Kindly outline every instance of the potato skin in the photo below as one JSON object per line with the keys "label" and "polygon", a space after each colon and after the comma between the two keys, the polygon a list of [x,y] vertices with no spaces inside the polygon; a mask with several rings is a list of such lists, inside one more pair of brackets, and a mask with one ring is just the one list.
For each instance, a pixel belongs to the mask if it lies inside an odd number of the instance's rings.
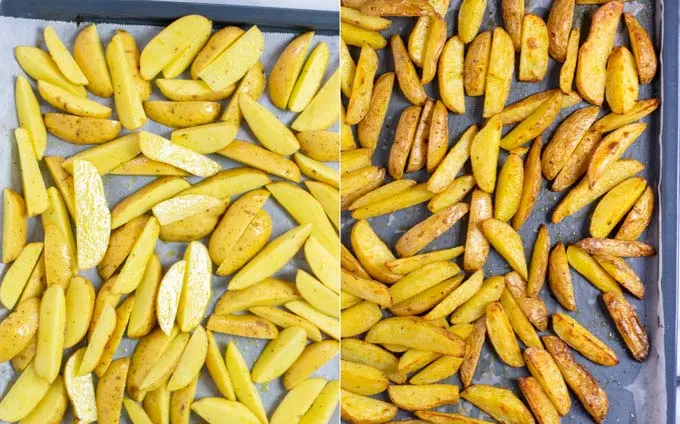
{"label": "potato skin", "polygon": [[573,81],[576,68],[580,36],[580,28],[574,28],[570,33],[567,46],[567,50],[564,62],[560,69],[559,82],[560,90],[566,94],[572,92]]}
{"label": "potato skin", "polygon": [[501,4],[503,20],[506,32],[509,34],[514,46],[515,50],[519,51],[521,46],[522,36],[522,28],[524,16],[525,4],[525,0],[502,0]]}
{"label": "potato skin", "polygon": [[617,233],[615,238],[621,240],[636,240],[642,234],[649,224],[654,207],[654,194],[652,189],[648,186],[633,207],[624,220]]}
{"label": "potato skin", "polygon": [[574,311],[576,307],[575,299],[567,255],[564,245],[560,242],[555,247],[550,254],[549,261],[549,267],[548,271],[549,285],[551,291],[561,305],[567,310]]}
{"label": "potato skin", "polygon": [[618,331],[635,360],[642,362],[648,357],[650,347],[647,334],[644,326],[640,321],[632,305],[619,293],[608,292],[603,294],[603,300],[608,311],[615,324]]}
{"label": "potato skin", "polygon": [[558,62],[564,62],[567,57],[568,47],[568,43],[572,29],[573,17],[575,4],[575,0],[553,0],[547,23],[549,39],[549,53],[552,58]]}
{"label": "potato skin", "polygon": [[489,64],[491,48],[492,35],[491,31],[484,31],[476,36],[474,40],[469,45],[464,61],[464,83],[465,93],[469,96],[480,96],[484,94],[485,90],[487,74]]}
{"label": "potato skin", "polygon": [[57,113],[46,113],[44,116],[45,126],[50,133],[66,141],[76,144],[100,144],[111,140],[117,137],[121,131],[121,124],[117,121],[99,118],[82,117],[73,115]]}
{"label": "potato skin", "polygon": [[402,177],[408,156],[410,150],[413,142],[422,108],[418,106],[410,106],[403,110],[396,128],[394,140],[390,152],[388,162],[388,170],[391,176],[396,180]]}
{"label": "potato skin", "polygon": [[389,72],[383,74],[377,78],[374,84],[369,109],[365,117],[357,126],[357,134],[359,142],[362,147],[374,150],[377,144],[380,133],[382,129],[385,117],[392,93],[394,84],[395,76],[394,72]]}

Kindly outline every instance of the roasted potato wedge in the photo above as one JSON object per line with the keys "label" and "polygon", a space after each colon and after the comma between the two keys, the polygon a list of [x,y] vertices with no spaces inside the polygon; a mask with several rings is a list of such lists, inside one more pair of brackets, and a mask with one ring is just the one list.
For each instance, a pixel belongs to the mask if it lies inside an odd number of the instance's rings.
{"label": "roasted potato wedge", "polygon": [[647,334],[645,328],[641,323],[633,307],[624,297],[621,293],[608,292],[603,294],[603,300],[608,311],[628,349],[637,361],[644,361],[647,357],[649,353],[649,343]]}
{"label": "roasted potato wedge", "polygon": [[414,105],[422,105],[425,101],[427,97],[420,79],[417,74],[414,66],[408,54],[407,50],[401,37],[395,34],[391,38],[390,43],[395,67],[395,71],[400,88],[405,97]]}
{"label": "roasted potato wedge", "polygon": [[654,195],[651,188],[647,187],[634,205],[631,210],[625,218],[618,231],[615,238],[621,240],[635,240],[642,234],[649,224],[652,214],[654,206]]}
{"label": "roasted potato wedge", "polygon": [[608,366],[613,366],[618,364],[618,359],[614,351],[574,319],[567,314],[557,313],[552,316],[553,331],[565,342],[584,356],[594,362],[601,365]]}
{"label": "roasted potato wedge", "polygon": [[575,28],[571,30],[569,38],[565,60],[560,70],[559,81],[559,86],[561,91],[566,94],[571,93],[573,88],[573,83],[576,67],[578,54],[578,50],[580,38],[580,28]]}
{"label": "roasted potato wedge", "polygon": [[464,399],[471,403],[490,415],[496,420],[500,422],[521,422],[532,423],[534,420],[531,413],[523,403],[510,390],[493,386],[480,384],[467,387],[460,395]]}
{"label": "roasted potato wedge", "polygon": [[495,196],[495,204],[494,217],[499,220],[505,222],[509,221],[516,212],[520,202],[523,184],[524,170],[524,166],[522,158],[515,154],[511,154],[506,158],[505,162],[498,175],[498,181]]}
{"label": "roasted potato wedge", "polygon": [[415,254],[449,229],[465,215],[469,210],[469,205],[465,203],[459,203],[434,214],[414,226],[400,237],[395,246],[397,251],[401,257],[408,257]]}
{"label": "roasted potato wedge", "polygon": [[388,394],[393,404],[404,410],[410,411],[425,410],[435,408],[443,405],[447,405],[457,403],[459,399],[459,391],[458,386],[446,384],[431,384],[427,385],[390,385],[388,389]]}
{"label": "roasted potato wedge", "polygon": [[526,280],[528,277],[528,272],[522,243],[519,234],[509,225],[501,221],[492,218],[482,222],[481,228],[484,235],[497,252],[498,251],[513,269],[518,272],[520,276]]}
{"label": "roasted potato wedge", "polygon": [[375,81],[372,92],[369,108],[364,118],[357,126],[357,134],[359,142],[362,146],[372,152],[376,148],[383,125],[392,93],[394,84],[395,74],[391,72],[380,75]]}
{"label": "roasted potato wedge", "polygon": [[645,179],[638,177],[633,177],[619,184],[608,192],[600,201],[592,214],[590,228],[590,234],[594,237],[602,238],[607,236],[613,229],[624,217],[634,205],[645,190],[647,185]]}
{"label": "roasted potato wedge", "polygon": [[534,415],[540,424],[560,423],[560,417],[551,400],[541,386],[536,378],[532,377],[521,377],[517,379],[519,387]]}
{"label": "roasted potato wedge", "polygon": [[483,282],[481,287],[469,300],[459,307],[456,310],[451,316],[451,324],[470,323],[485,315],[487,305],[499,299],[503,291],[505,283],[503,277],[498,276],[494,276],[487,279]]}
{"label": "roasted potato wedge", "polygon": [[637,20],[631,13],[624,13],[624,18],[628,32],[638,74],[640,84],[649,84],[654,78],[657,71],[658,63],[654,45],[647,31]]}
{"label": "roasted potato wedge", "polygon": [[365,44],[374,49],[383,49],[387,44],[387,40],[377,31],[364,28],[349,22],[341,22],[341,34],[343,42],[349,45],[361,47]]}
{"label": "roasted potato wedge", "polygon": [[609,56],[607,63],[605,89],[605,97],[612,111],[618,114],[623,114],[631,110],[637,101],[639,92],[638,81],[638,75],[634,58],[632,54],[626,47],[618,46],[612,52]]}
{"label": "roasted potato wedge", "polygon": [[410,317],[394,317],[385,319],[381,321],[370,329],[366,336],[366,342],[380,344],[384,343],[395,344],[411,348],[439,353],[446,355],[460,357],[464,357],[465,353],[465,342],[459,337],[454,334],[418,318]]}
{"label": "roasted potato wedge", "polygon": [[373,423],[381,423],[386,422],[397,416],[398,408],[390,403],[342,390],[340,399],[341,414],[342,418],[354,423],[362,423],[366,424]]}
{"label": "roasted potato wedge", "polygon": [[597,262],[597,261],[584,250],[576,245],[570,245],[567,250],[567,254],[569,265],[580,274],[584,276],[588,281],[603,292],[622,292],[619,286],[616,282]]}
{"label": "roasted potato wedge", "polygon": [[559,92],[554,92],[535,110],[520,123],[504,136],[500,142],[500,146],[504,149],[509,151],[519,147],[542,134],[544,130],[552,124],[561,110],[562,100],[562,94]]}
{"label": "roasted potato wedge", "polygon": [[524,351],[523,356],[529,370],[532,375],[536,379],[547,394],[559,414],[563,416],[566,415],[571,407],[571,402],[566,386],[559,369],[549,353],[545,350],[541,348],[529,347]]}
{"label": "roasted potato wedge", "polygon": [[502,127],[501,122],[500,115],[495,115],[493,118],[489,119],[485,125],[473,138],[470,145],[470,158],[473,174],[478,187],[488,193],[492,193],[495,188],[497,176],[497,165],[499,154]]}
{"label": "roasted potato wedge", "polygon": [[432,173],[440,164],[446,154],[449,142],[448,139],[448,112],[442,101],[437,101],[433,109],[427,146],[427,155],[426,168],[428,172]]}
{"label": "roasted potato wedge", "polygon": [[388,162],[388,170],[391,176],[397,180],[402,177],[407,160],[415,135],[422,108],[418,106],[410,106],[402,111],[395,133],[395,137],[390,152]]}
{"label": "roasted potato wedge", "polygon": [[497,301],[493,301],[487,305],[485,315],[487,334],[495,350],[503,362],[512,367],[524,367],[524,362],[521,352],[514,335],[513,329],[501,303]]}
{"label": "roasted potato wedge", "polygon": [[458,33],[461,40],[464,44],[470,43],[476,36],[482,23],[486,11],[487,1],[485,0],[464,0],[461,4],[458,16]]}
{"label": "roasted potato wedge", "polygon": [[[558,62],[565,62],[568,57],[570,34],[572,31],[572,27],[575,3],[574,0],[557,0],[552,3],[547,23],[549,39],[549,50],[550,56]],[[578,37],[575,45],[578,47]]]}
{"label": "roasted potato wedge", "polygon": [[515,63],[515,58],[512,40],[506,31],[499,27],[496,27],[493,32],[489,61],[489,65],[486,80],[483,113],[483,118],[489,118],[503,111],[509,94],[511,82],[513,78]]}
{"label": "roasted potato wedge", "polygon": [[[518,77],[520,81],[542,81],[547,72],[548,62],[549,32],[545,23],[539,16],[532,14],[526,14],[523,18],[522,22],[521,39],[521,48]],[[506,0],[504,4],[509,2]]]}
{"label": "roasted potato wedge", "polygon": [[566,309],[571,311],[575,310],[576,306],[575,299],[567,253],[562,243],[558,243],[550,254],[548,271],[549,285],[551,291],[561,305]]}
{"label": "roasted potato wedge", "polygon": [[414,172],[425,167],[427,160],[427,139],[429,135],[433,111],[434,109],[435,103],[434,99],[426,98],[424,103],[420,119],[416,131],[406,167],[406,173]]}

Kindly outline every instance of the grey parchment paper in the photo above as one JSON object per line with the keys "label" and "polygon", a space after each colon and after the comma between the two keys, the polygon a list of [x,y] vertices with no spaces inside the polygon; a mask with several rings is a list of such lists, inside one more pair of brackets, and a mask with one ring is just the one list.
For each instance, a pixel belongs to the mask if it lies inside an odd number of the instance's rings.
{"label": "grey parchment paper", "polygon": [[[69,48],[83,24],[56,22],[0,17],[0,61],[2,68],[0,75],[0,177],[0,187],[11,187],[16,190],[21,190],[20,174],[13,132],[17,124],[14,102],[14,85],[16,76],[23,73],[14,58],[13,48],[22,45],[37,46],[46,49],[42,34],[45,27],[50,24]],[[111,207],[130,194],[154,179],[149,177],[104,176],[106,197]],[[97,24],[102,42],[106,45],[116,29],[127,29],[135,38],[140,50],[160,31],[161,27],[103,24]],[[261,59],[268,75],[280,53],[296,34],[290,33],[264,33],[265,48]],[[298,224],[272,197],[266,202],[265,209],[271,216],[273,223],[272,239]],[[279,379],[267,384],[257,385],[267,411],[270,415],[285,394]],[[160,241],[155,248],[165,270],[173,263],[182,258],[187,243],[166,243]],[[266,344],[266,340],[261,340],[233,337],[251,368]],[[76,146],[49,135],[46,155],[70,156],[91,146]],[[322,41],[328,44],[331,54],[325,79],[338,67],[338,37],[316,35],[312,45]],[[304,259],[301,252],[275,276],[294,282],[295,270],[301,268],[311,272]],[[220,395],[204,366],[197,389],[196,398]],[[4,394],[17,376],[10,363],[0,363],[0,394]],[[206,316],[212,311],[215,303],[226,289],[227,278],[213,275],[213,295]],[[290,124],[295,117],[294,113],[281,111],[271,104],[266,93],[258,100],[277,115],[285,123]],[[28,225],[28,241],[42,241],[43,235],[38,218],[31,218]],[[338,361],[336,357],[315,374],[330,379],[338,379]],[[143,129],[169,138],[172,129],[149,120]],[[125,338],[119,347],[115,358],[132,355],[136,342]],[[254,137],[243,120],[237,139],[255,141]],[[210,155],[226,169],[244,166],[217,155]],[[215,333],[222,354],[231,337]],[[97,288],[101,284],[95,269],[82,274],[90,279]],[[43,165],[43,176],[47,186],[53,185],[52,180]],[[89,93],[90,97],[112,107],[112,99],[99,99]],[[152,99],[163,99],[155,84]],[[42,100],[41,105],[43,113],[54,110]],[[0,319],[7,315],[8,311],[0,306]],[[64,423],[72,422],[70,407]],[[0,264],[0,275],[4,275],[6,265]],[[63,356],[66,361],[73,349],[68,349]],[[124,412],[121,422],[130,423]],[[192,422],[199,422],[199,418],[192,413]],[[339,422],[339,417],[337,413],[331,422]],[[190,177],[192,183],[200,180],[195,177]],[[34,88],[36,83],[29,78]]]}
{"label": "grey parchment paper", "polygon": [[[610,405],[607,423],[662,423],[666,421],[666,381],[663,336],[667,328],[673,331],[673,323],[663,323],[663,286],[678,283],[659,280],[659,256],[646,259],[635,259],[630,262],[646,286],[646,297],[641,301],[627,294],[627,299],[634,305],[650,336],[651,351],[648,359],[642,365],[632,359],[604,307],[599,291],[576,272],[572,271],[577,308],[571,315],[614,349],[621,363],[614,367],[605,367],[594,364],[574,351],[575,359],[586,367],[599,381],[607,393]],[[589,217],[597,202],[557,225],[550,224],[550,217],[556,205],[567,193],[550,192],[548,182],[543,181],[542,190],[533,212],[520,231],[526,256],[530,258],[537,230],[541,223],[547,224],[553,247],[559,240],[567,245],[588,236]],[[660,168],[660,115],[658,111],[645,120],[649,127],[624,156],[636,159],[647,165],[641,174],[657,194],[656,212],[650,226],[640,239],[660,248],[658,185],[663,172]],[[516,381],[516,377],[528,375],[527,368],[515,369],[503,365],[487,340],[484,347],[472,384],[491,384],[511,389],[522,399]],[[370,224],[391,247],[404,232],[431,214],[423,204],[396,213],[370,219]],[[373,159],[373,165],[385,167],[401,110],[410,105],[395,83],[395,87],[377,149]],[[625,11],[634,14],[649,31],[653,39],[660,40],[661,4],[653,0],[634,0],[625,3]],[[482,124],[482,97],[466,97],[466,116],[449,113],[449,140],[451,146],[472,123]],[[508,104],[549,88],[557,88],[560,66],[551,59],[547,76],[541,83],[522,83],[517,81],[518,54],[515,73]],[[464,219],[422,251],[429,251],[464,244],[468,220]],[[488,1],[481,32],[503,25],[499,0]],[[485,277],[507,273],[511,270],[503,259],[493,249],[484,268]],[[577,6],[573,27],[581,27],[582,41],[587,37],[591,14],[597,6]],[[392,26],[382,34],[388,39],[392,34],[400,34],[406,43],[416,19],[394,19]],[[456,412],[473,417],[490,418],[468,402],[462,400],[455,405],[436,408],[446,412]],[[562,418],[563,423],[587,423],[592,421],[573,394],[572,407],[568,415]],[[525,12],[535,14],[547,21],[551,0],[525,0]],[[453,0],[446,16],[449,37],[457,33],[457,23],[460,1]],[[640,99],[661,96],[661,79],[658,75],[652,84],[640,87]],[[394,70],[390,46],[380,51],[379,74]],[[559,306],[545,283],[540,295],[551,312],[568,312]],[[543,135],[544,146],[549,140],[554,130],[571,112],[587,105],[582,103],[561,112],[556,122]],[[349,234],[354,221],[349,213],[344,212],[342,232],[344,243],[350,247]],[[629,46],[625,24],[620,23],[616,44]],[[427,181],[428,175],[422,171],[404,176],[420,182]],[[425,88],[431,98],[439,98],[436,81]],[[442,382],[460,385],[457,375]],[[469,162],[461,174],[471,174]],[[506,154],[502,152],[498,168],[504,163]],[[353,57],[358,58],[358,49],[352,48]],[[401,411],[399,417],[406,418],[411,416]],[[462,258],[456,261],[462,265]]]}

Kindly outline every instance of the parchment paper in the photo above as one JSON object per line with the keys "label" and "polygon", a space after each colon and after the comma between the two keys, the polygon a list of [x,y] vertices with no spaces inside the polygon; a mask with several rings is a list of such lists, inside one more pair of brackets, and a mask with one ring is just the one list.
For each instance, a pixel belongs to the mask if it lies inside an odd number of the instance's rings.
{"label": "parchment paper", "polygon": [[[603,305],[600,292],[574,271],[572,275],[578,311],[571,313],[560,307],[545,284],[540,294],[551,314],[555,312],[569,313],[613,349],[621,362],[615,367],[600,367],[573,351],[574,357],[596,377],[607,393],[610,405],[607,423],[662,423],[666,421],[666,381],[663,337],[666,325],[663,316],[663,285],[678,284],[674,281],[659,282],[659,255],[646,259],[635,259],[630,262],[646,286],[646,298],[641,301],[629,295],[625,295],[636,309],[649,334],[651,347],[649,358],[642,365],[632,359]],[[539,198],[531,215],[520,231],[526,256],[529,261],[538,227],[543,223],[548,226],[552,246],[561,241],[567,245],[588,236],[589,218],[597,202],[556,225],[550,223],[550,217],[555,207],[567,192],[557,193],[550,191],[548,182],[544,180]],[[660,239],[658,187],[662,172],[660,168],[660,112],[642,120],[649,125],[645,132],[627,151],[624,156],[636,159],[647,165],[641,174],[654,190],[657,198],[654,218],[641,239],[660,249]],[[510,388],[522,399],[516,381],[517,377],[529,374],[526,368],[516,369],[503,365],[487,339],[472,384],[489,384]],[[373,229],[392,247],[404,232],[431,214],[424,203],[392,214],[369,219]],[[395,88],[373,162],[376,166],[385,166],[401,111],[410,105],[395,83]],[[517,53],[515,72],[508,104],[549,88],[557,88],[560,66],[551,59],[547,76],[541,83],[522,83],[517,81],[519,57]],[[653,0],[635,0],[625,3],[625,11],[634,14],[649,31],[653,39],[660,40],[661,4]],[[483,97],[466,97],[466,116],[449,113],[449,139],[452,146],[472,123],[481,124]],[[461,245],[465,242],[467,219],[463,220],[425,248],[423,252]],[[503,25],[499,1],[489,1],[480,33]],[[511,270],[505,261],[492,249],[484,269],[486,277],[503,274]],[[417,19],[394,19],[392,26],[382,34],[388,39],[393,34],[400,34],[405,43]],[[577,6],[573,26],[581,28],[582,43],[588,33],[590,17],[596,6]],[[561,418],[563,423],[587,423],[593,421],[573,395],[569,415]],[[455,405],[446,406],[436,409],[493,420],[469,403],[462,400]],[[525,0],[525,13],[533,13],[547,21],[551,0]],[[456,33],[460,1],[452,1],[446,17],[449,37]],[[661,79],[658,75],[652,84],[640,87],[640,99],[661,96]],[[395,70],[390,47],[380,50],[380,66],[378,74]],[[544,147],[558,125],[573,111],[587,105],[582,103],[562,111],[554,124],[543,135]],[[343,242],[350,247],[349,234],[354,221],[346,211],[342,217]],[[629,46],[625,25],[620,22],[616,44]],[[403,176],[421,182],[427,181],[429,175],[422,171]],[[426,89],[431,98],[439,98],[435,80]],[[441,382],[461,385],[457,375]],[[505,161],[506,153],[502,151],[498,169]],[[471,174],[469,162],[461,174]],[[413,417],[401,410],[399,418]],[[356,61],[359,49],[351,48]],[[669,331],[673,331],[673,323],[668,323]],[[455,261],[462,266],[462,257]]]}
{"label": "parchment paper", "polygon": [[[16,76],[23,73],[14,58],[13,48],[22,45],[37,46],[46,49],[42,34],[45,27],[50,24],[67,46],[71,47],[80,28],[75,23],[55,22],[0,17],[0,61],[2,68],[0,75],[0,168],[0,186],[21,190],[20,174],[13,132],[17,124],[14,102],[14,85]],[[104,176],[104,183],[107,199],[111,207],[130,194],[155,179],[150,177]],[[105,46],[116,29],[124,28],[135,37],[140,51],[152,37],[160,31],[161,27],[102,24],[97,24],[98,31]],[[277,33],[264,33],[265,47],[262,59],[268,76],[278,56],[295,34]],[[272,239],[298,224],[272,197],[266,202],[265,209],[271,216],[273,223]],[[187,243],[166,243],[160,241],[155,248],[165,271],[173,263],[182,258]],[[257,386],[269,415],[286,393],[278,379],[270,383]],[[268,341],[233,337],[251,368]],[[46,155],[70,156],[91,146],[76,146],[49,135]],[[313,45],[321,41],[327,42],[331,54],[325,80],[338,67],[338,37],[326,36],[314,36]],[[294,282],[295,270],[301,268],[311,272],[301,252],[275,276]],[[204,366],[195,397],[221,396]],[[0,364],[0,394],[4,394],[17,376],[9,362]],[[213,298],[206,314],[206,320],[217,300],[226,289],[227,278],[213,275]],[[269,102],[268,96],[264,94],[258,101],[270,109],[285,123],[290,124],[295,117],[294,113],[281,111]],[[315,375],[330,379],[338,379],[338,360],[336,356]],[[43,235],[38,218],[32,218],[28,226],[28,241],[43,241]],[[172,129],[149,120],[144,129],[169,138]],[[124,339],[118,349],[116,358],[132,355],[136,341]],[[226,169],[245,166],[217,155],[210,155]],[[244,120],[236,138],[255,141]],[[215,332],[222,354],[230,337]],[[100,281],[95,270],[83,273],[98,288]],[[54,185],[47,171],[42,165],[43,175],[47,186]],[[90,97],[112,107],[113,99],[99,99],[88,93]],[[41,100],[41,106],[43,113],[55,110]],[[155,84],[152,99],[163,99]],[[0,306],[0,319],[5,317],[8,311]],[[70,407],[63,423],[71,423]],[[64,355],[64,362],[74,350],[69,348]],[[6,265],[0,264],[0,275],[4,275]],[[128,416],[124,413],[121,422],[130,423]],[[339,416],[337,412],[331,422],[339,422]],[[192,413],[192,422],[199,422],[199,418]],[[198,177],[190,177],[192,183],[198,181]],[[34,88],[36,83],[29,78]],[[229,99],[221,103],[226,106]]]}

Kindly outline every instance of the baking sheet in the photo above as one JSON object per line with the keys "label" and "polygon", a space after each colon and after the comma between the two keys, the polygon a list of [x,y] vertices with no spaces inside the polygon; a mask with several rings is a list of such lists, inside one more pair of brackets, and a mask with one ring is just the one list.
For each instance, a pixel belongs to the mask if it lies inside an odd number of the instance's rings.
{"label": "baking sheet", "polygon": [[[596,377],[607,393],[610,405],[607,422],[634,423],[666,423],[667,398],[666,393],[666,361],[664,347],[664,312],[660,282],[660,259],[663,252],[659,251],[657,256],[647,259],[634,259],[630,262],[646,286],[646,298],[642,301],[626,296],[636,309],[649,334],[651,347],[649,358],[642,365],[632,359],[604,307],[599,291],[576,272],[572,274],[578,311],[569,314],[613,348],[621,362],[615,367],[603,367],[589,361],[574,351],[575,358]],[[589,217],[597,203],[592,204],[556,225],[550,223],[550,216],[556,205],[567,193],[550,192],[548,182],[543,180],[541,192],[532,214],[520,231],[526,256],[530,258],[539,224],[548,224],[552,247],[559,241],[569,244],[588,236]],[[658,205],[660,177],[661,112],[657,111],[643,120],[649,125],[639,140],[628,149],[624,156],[636,159],[648,165],[641,174],[655,191],[657,200],[654,218],[641,239],[661,249],[660,209]],[[490,384],[510,388],[522,399],[515,378],[529,374],[526,368],[512,368],[502,364],[487,339],[472,384]],[[370,219],[371,227],[392,247],[404,232],[431,214],[424,203],[392,214]],[[410,104],[395,87],[373,162],[376,166],[385,166],[401,111]],[[473,123],[482,124],[482,97],[466,97],[466,116],[449,113],[450,146]],[[557,87],[560,65],[551,59],[547,77],[540,83],[522,83],[517,81],[517,54],[515,75],[507,105],[534,93]],[[660,40],[661,18],[655,0],[636,0],[625,3],[625,11],[634,14],[649,31],[653,39]],[[465,218],[422,251],[435,250],[464,244],[467,225]],[[483,271],[487,277],[512,271],[506,262],[492,249]],[[394,19],[392,26],[382,34],[388,39],[392,34],[400,34],[405,43],[417,19]],[[480,32],[502,25],[499,1],[490,1]],[[582,40],[587,36],[590,17],[596,6],[576,6],[574,25],[582,28]],[[457,412],[474,417],[490,418],[470,403],[461,400],[458,404],[437,408],[442,411]],[[572,408],[562,422],[567,423],[593,422],[576,398],[572,396]],[[525,11],[547,19],[551,2],[547,0],[526,0]],[[449,36],[455,34],[460,2],[453,1],[446,17]],[[566,312],[555,300],[546,283],[540,294],[551,313]],[[661,96],[660,76],[652,84],[640,86],[640,99]],[[380,66],[378,74],[394,70],[390,47],[380,50]],[[556,127],[572,112],[588,104],[582,103],[561,112],[556,122],[543,135],[544,147]],[[350,213],[344,212],[342,225],[343,242],[350,247],[349,234],[354,221]],[[625,25],[621,22],[615,44],[629,45]],[[421,182],[427,181],[429,173],[421,171],[403,176]],[[436,80],[425,89],[431,97],[438,98]],[[457,375],[442,382],[461,384]],[[469,162],[461,173],[472,174]],[[499,169],[508,154],[502,150]],[[399,418],[413,417],[401,410]],[[358,59],[358,48],[351,48],[354,57]],[[664,284],[675,285],[676,281],[668,281]],[[671,321],[669,331],[674,331]],[[462,257],[456,261],[462,265]]]}
{"label": "baking sheet", "polygon": [[[21,190],[19,167],[13,132],[17,125],[14,102],[14,84],[16,76],[23,73],[13,57],[13,48],[20,45],[34,45],[45,49],[42,32],[47,25],[51,25],[67,46],[71,46],[80,28],[74,23],[45,21],[0,17],[0,61],[3,65],[3,71],[0,75],[0,98],[5,99],[0,105],[0,187],[11,187],[16,190]],[[107,199],[111,207],[130,194],[155,179],[151,177],[104,176],[103,180]],[[140,49],[159,31],[160,27],[110,24],[97,24],[98,30],[104,44],[108,42],[116,29],[126,29],[134,36]],[[265,45],[262,60],[268,75],[280,53],[295,35],[291,33],[264,33]],[[222,353],[228,341],[233,338],[251,368],[268,341],[235,337],[214,333]],[[273,224],[272,239],[298,224],[271,197],[263,208],[271,215]],[[269,383],[257,385],[266,409],[270,415],[285,393],[279,379]],[[158,242],[156,252],[162,262],[164,270],[183,256],[187,243],[172,243]],[[46,155],[70,156],[91,146],[75,146],[49,134]],[[338,41],[336,36],[315,36],[313,43],[327,42],[331,54],[325,79],[338,67]],[[275,276],[294,282],[295,269],[301,268],[311,272],[304,259],[304,254],[300,253]],[[196,398],[220,395],[204,366],[197,389]],[[4,394],[17,376],[9,362],[0,363],[0,394]],[[215,303],[226,289],[227,278],[213,275],[213,294],[206,318],[213,309]],[[285,123],[290,124],[295,117],[294,113],[281,111],[272,105],[265,93],[258,101],[271,110]],[[336,357],[315,374],[330,379],[338,379],[338,358]],[[42,241],[43,237],[38,218],[31,218],[28,225],[28,241]],[[172,129],[149,120],[143,129],[169,138]],[[115,358],[129,356],[133,353],[136,342],[129,339],[123,339]],[[210,155],[226,169],[245,166],[218,155]],[[236,138],[244,140],[255,140],[244,121]],[[83,273],[97,288],[101,284],[95,269]],[[45,167],[41,166],[47,186],[54,185]],[[113,99],[99,99],[89,93],[91,97],[112,107]],[[55,110],[41,100],[41,111],[46,112]],[[154,84],[152,99],[163,99]],[[9,312],[0,306],[0,320]],[[63,423],[71,423],[70,408]],[[64,355],[64,362],[69,357],[73,349],[68,349]],[[4,275],[6,265],[0,263],[0,275]],[[336,412],[332,422],[338,422],[340,415]],[[199,422],[198,417],[192,413],[192,422]],[[126,414],[120,422],[130,423]],[[190,177],[191,182],[199,181],[198,177]],[[83,346],[82,341],[77,347]]]}

